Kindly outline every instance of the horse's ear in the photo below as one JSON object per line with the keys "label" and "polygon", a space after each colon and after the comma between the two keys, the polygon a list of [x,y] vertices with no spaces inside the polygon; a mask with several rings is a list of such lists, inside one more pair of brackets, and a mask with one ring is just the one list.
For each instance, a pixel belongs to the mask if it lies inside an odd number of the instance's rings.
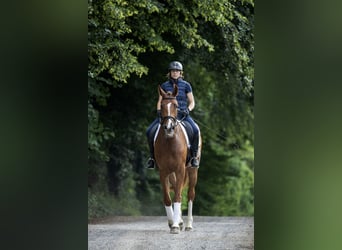
{"label": "horse's ear", "polygon": [[173,87],[174,87],[173,93],[173,97],[174,95],[176,97],[178,94],[178,87],[175,83]]}
{"label": "horse's ear", "polygon": [[162,89],[160,85],[158,85],[158,91],[161,96],[165,96],[166,94],[166,92]]}

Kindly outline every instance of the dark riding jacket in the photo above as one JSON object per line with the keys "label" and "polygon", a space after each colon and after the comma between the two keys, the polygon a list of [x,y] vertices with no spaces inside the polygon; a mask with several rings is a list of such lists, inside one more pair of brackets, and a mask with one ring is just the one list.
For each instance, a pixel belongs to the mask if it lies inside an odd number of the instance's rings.
{"label": "dark riding jacket", "polygon": [[171,79],[161,84],[161,88],[165,91],[169,91],[173,92],[173,84],[176,84],[178,87],[178,94],[176,98],[177,100],[179,109],[183,111],[183,110],[187,110],[188,106],[187,101],[187,94],[193,91],[192,90],[191,84],[181,78],[176,79],[178,80]]}

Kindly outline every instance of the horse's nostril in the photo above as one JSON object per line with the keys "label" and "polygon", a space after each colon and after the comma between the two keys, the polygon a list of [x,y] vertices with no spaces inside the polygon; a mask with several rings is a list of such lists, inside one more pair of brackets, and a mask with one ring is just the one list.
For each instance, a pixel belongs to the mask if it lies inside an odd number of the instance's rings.
{"label": "horse's nostril", "polygon": [[164,127],[165,131],[167,128],[166,124]]}

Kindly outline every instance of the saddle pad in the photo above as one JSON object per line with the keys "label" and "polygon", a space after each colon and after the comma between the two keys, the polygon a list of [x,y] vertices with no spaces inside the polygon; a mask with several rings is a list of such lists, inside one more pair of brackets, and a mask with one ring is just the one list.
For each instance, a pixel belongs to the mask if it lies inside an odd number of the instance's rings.
{"label": "saddle pad", "polygon": [[[186,141],[187,145],[187,146],[189,149],[191,145],[190,144],[188,136],[185,128],[183,124],[180,121],[179,125],[181,126],[182,131],[185,136]],[[160,126],[160,124],[159,124],[154,137],[154,144],[155,142],[159,132]]]}

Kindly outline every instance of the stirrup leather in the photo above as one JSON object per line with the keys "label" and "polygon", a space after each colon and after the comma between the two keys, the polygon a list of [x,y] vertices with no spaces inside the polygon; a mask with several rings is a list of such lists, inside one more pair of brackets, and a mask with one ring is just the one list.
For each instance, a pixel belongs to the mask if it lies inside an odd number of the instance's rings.
{"label": "stirrup leather", "polygon": [[148,167],[147,165],[147,168],[152,169],[156,166],[154,166],[155,164],[155,162],[153,158],[150,158],[147,163]]}

